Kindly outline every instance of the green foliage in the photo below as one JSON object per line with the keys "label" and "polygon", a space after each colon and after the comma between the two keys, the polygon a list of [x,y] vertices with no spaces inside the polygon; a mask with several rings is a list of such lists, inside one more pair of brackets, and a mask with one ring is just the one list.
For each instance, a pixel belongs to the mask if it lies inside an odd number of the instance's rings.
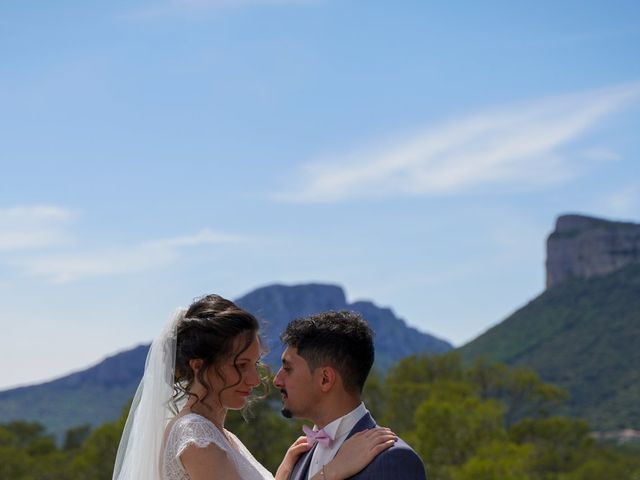
{"label": "green foliage", "polygon": [[67,477],[67,469],[69,462],[69,456],[58,450],[52,437],[46,434],[43,426],[33,422],[13,422],[0,426],[0,479],[23,480],[65,480],[72,477]]}
{"label": "green foliage", "polygon": [[398,434],[405,435],[414,430],[414,414],[419,405],[428,397],[430,390],[430,384],[438,380],[456,380],[462,378],[463,372],[461,360],[457,354],[453,353],[433,357],[421,356],[412,356],[402,360],[394,367],[388,371],[383,388],[387,395],[385,401],[377,400],[380,404],[384,405],[384,413],[376,418],[379,422],[392,426]]}
{"label": "green foliage", "polygon": [[562,417],[553,417],[544,419],[526,419],[512,427],[509,432],[510,438],[517,443],[529,443],[535,447],[534,460],[534,471],[539,479],[555,479],[559,474],[573,471],[588,459],[594,447],[594,441],[589,437],[590,430],[586,422]]}
{"label": "green foliage", "polygon": [[467,396],[453,396],[447,400],[435,395],[420,405],[415,414],[416,429],[415,438],[415,447],[417,451],[425,461],[430,471],[464,464],[483,444],[503,440],[507,437],[502,424],[503,407],[500,403],[494,400],[483,401],[473,395]]}
{"label": "green foliage", "polygon": [[527,480],[532,478],[530,475],[533,447],[529,445],[519,445],[502,441],[494,441],[479,447],[474,456],[460,467],[451,470],[451,480]]}
{"label": "green foliage", "polygon": [[67,430],[64,441],[63,448],[66,451],[71,450],[75,450],[81,447],[82,445],[89,436],[91,432],[91,428],[89,424],[85,424],[80,426]]}
{"label": "green foliage", "polygon": [[554,385],[543,383],[535,372],[529,369],[520,367],[510,368],[503,364],[489,363],[483,358],[478,358],[469,370],[469,379],[478,387],[477,393],[482,399],[493,398],[502,401],[507,407],[505,414],[505,423],[510,425],[522,418],[537,418],[547,415],[568,399],[567,392]]}
{"label": "green foliage", "polygon": [[119,420],[115,422],[105,424],[94,431],[90,435],[79,452],[75,457],[72,466],[73,475],[74,480],[111,480],[117,450],[127,416],[126,409]]}
{"label": "green foliage", "polygon": [[609,463],[619,476],[604,476],[599,478],[635,479],[633,458],[639,457],[636,452],[602,455],[603,447],[591,440],[589,427],[586,422],[562,417],[551,417],[550,413],[566,400],[568,394],[560,388],[545,383],[532,371],[521,367],[513,368],[480,360],[466,367],[455,352],[438,357],[414,357],[406,359],[393,369],[381,383],[378,378],[373,385],[378,396],[383,392],[387,398],[381,402],[385,407],[382,423],[388,425],[410,442],[425,461],[430,480],[530,479],[535,480],[588,480],[594,472],[605,471]]}
{"label": "green foliage", "polygon": [[557,480],[601,480],[606,478],[628,480],[640,480],[640,455],[636,452],[628,452],[623,449],[618,449],[614,450],[606,448],[592,449],[589,457],[584,462],[577,466],[575,470],[559,475]]}
{"label": "green foliage", "polygon": [[363,400],[369,410],[374,418],[383,419],[386,409],[386,401],[387,393],[385,388],[383,375],[374,367],[366,381],[363,393]]}

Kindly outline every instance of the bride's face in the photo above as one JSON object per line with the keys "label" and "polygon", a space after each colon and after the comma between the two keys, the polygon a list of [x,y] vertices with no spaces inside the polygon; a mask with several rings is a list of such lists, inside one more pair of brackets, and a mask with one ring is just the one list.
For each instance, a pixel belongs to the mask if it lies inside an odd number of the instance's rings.
{"label": "bride's face", "polygon": [[[219,367],[220,376],[214,367],[210,367],[207,372],[207,379],[212,390],[210,398],[220,402],[222,407],[229,409],[236,410],[243,408],[246,404],[252,389],[261,383],[257,368],[261,353],[260,342],[255,336],[250,346],[236,357],[236,352]],[[240,344],[240,337],[235,341]]]}

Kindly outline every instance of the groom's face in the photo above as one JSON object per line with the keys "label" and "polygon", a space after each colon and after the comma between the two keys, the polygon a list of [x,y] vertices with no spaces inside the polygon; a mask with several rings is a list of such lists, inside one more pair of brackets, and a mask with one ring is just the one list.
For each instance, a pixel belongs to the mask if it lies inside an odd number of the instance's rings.
{"label": "groom's face", "polygon": [[282,395],[282,414],[286,417],[310,418],[313,406],[316,400],[315,383],[315,377],[310,370],[306,360],[297,353],[297,349],[293,347],[287,347],[282,356],[282,366],[274,378],[273,384],[280,390]]}

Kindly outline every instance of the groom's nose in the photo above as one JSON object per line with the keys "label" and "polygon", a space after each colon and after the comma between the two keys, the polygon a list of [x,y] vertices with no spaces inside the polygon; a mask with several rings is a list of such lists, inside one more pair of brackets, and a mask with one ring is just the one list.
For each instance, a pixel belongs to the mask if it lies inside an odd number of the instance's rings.
{"label": "groom's nose", "polygon": [[274,386],[278,388],[280,388],[282,387],[281,376],[282,368],[280,368],[274,377],[273,382]]}

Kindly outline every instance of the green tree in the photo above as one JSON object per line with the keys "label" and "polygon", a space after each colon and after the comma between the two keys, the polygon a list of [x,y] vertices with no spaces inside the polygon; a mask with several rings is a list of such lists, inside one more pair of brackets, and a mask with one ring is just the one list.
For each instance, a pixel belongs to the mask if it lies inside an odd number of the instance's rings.
{"label": "green tree", "polygon": [[91,427],[88,423],[80,426],[69,429],[66,431],[63,445],[63,449],[66,451],[80,449],[91,433]]}
{"label": "green tree", "polygon": [[521,444],[525,443],[534,445],[535,450],[533,456],[533,470],[535,478],[556,480],[560,474],[573,471],[589,459],[593,452],[595,447],[594,441],[589,436],[590,430],[588,425],[585,421],[571,419],[563,417],[551,417],[544,419],[525,419],[509,429],[509,436],[512,441]]}
{"label": "green tree", "polygon": [[71,457],[58,450],[52,436],[48,435],[42,425],[34,422],[15,421],[4,425],[0,427],[0,479],[23,480],[70,480],[68,473],[68,467]]}
{"label": "green tree", "polygon": [[534,371],[522,367],[510,368],[503,364],[489,363],[483,358],[476,360],[467,373],[468,378],[476,385],[478,394],[483,399],[493,398],[504,403],[506,407],[504,420],[508,427],[524,417],[539,418],[548,416],[550,412],[568,399],[567,391],[553,385],[542,382],[538,375]]}
{"label": "green tree", "polygon": [[438,356],[411,356],[402,360],[388,372],[384,385],[387,395],[386,399],[382,403],[386,409],[385,414],[377,418],[379,422],[390,427],[397,433],[403,436],[410,435],[415,428],[414,417],[416,410],[429,396],[434,382],[441,381],[461,381],[463,377],[463,370],[460,358],[456,353],[449,353]]}
{"label": "green tree", "polygon": [[117,421],[104,424],[92,432],[75,457],[72,466],[73,475],[74,480],[109,480],[112,478],[113,468],[117,451],[128,413],[128,408],[125,408],[121,417]]}
{"label": "green tree", "polygon": [[503,427],[503,417],[504,409],[501,403],[494,400],[482,400],[474,394],[472,386],[459,382],[441,382],[433,385],[430,397],[420,405],[415,413],[415,435],[411,438],[418,453],[424,460],[432,479],[448,479],[451,468],[461,466],[470,459],[481,446],[493,442],[506,440],[506,433]]}
{"label": "green tree", "polygon": [[480,446],[476,454],[460,467],[451,469],[451,480],[530,480],[531,457],[533,449],[532,445],[518,445],[503,441],[494,441],[488,444]]}
{"label": "green tree", "polygon": [[374,418],[381,420],[384,419],[387,408],[387,394],[385,384],[385,378],[379,371],[374,368],[368,377],[363,392],[363,400]]}

